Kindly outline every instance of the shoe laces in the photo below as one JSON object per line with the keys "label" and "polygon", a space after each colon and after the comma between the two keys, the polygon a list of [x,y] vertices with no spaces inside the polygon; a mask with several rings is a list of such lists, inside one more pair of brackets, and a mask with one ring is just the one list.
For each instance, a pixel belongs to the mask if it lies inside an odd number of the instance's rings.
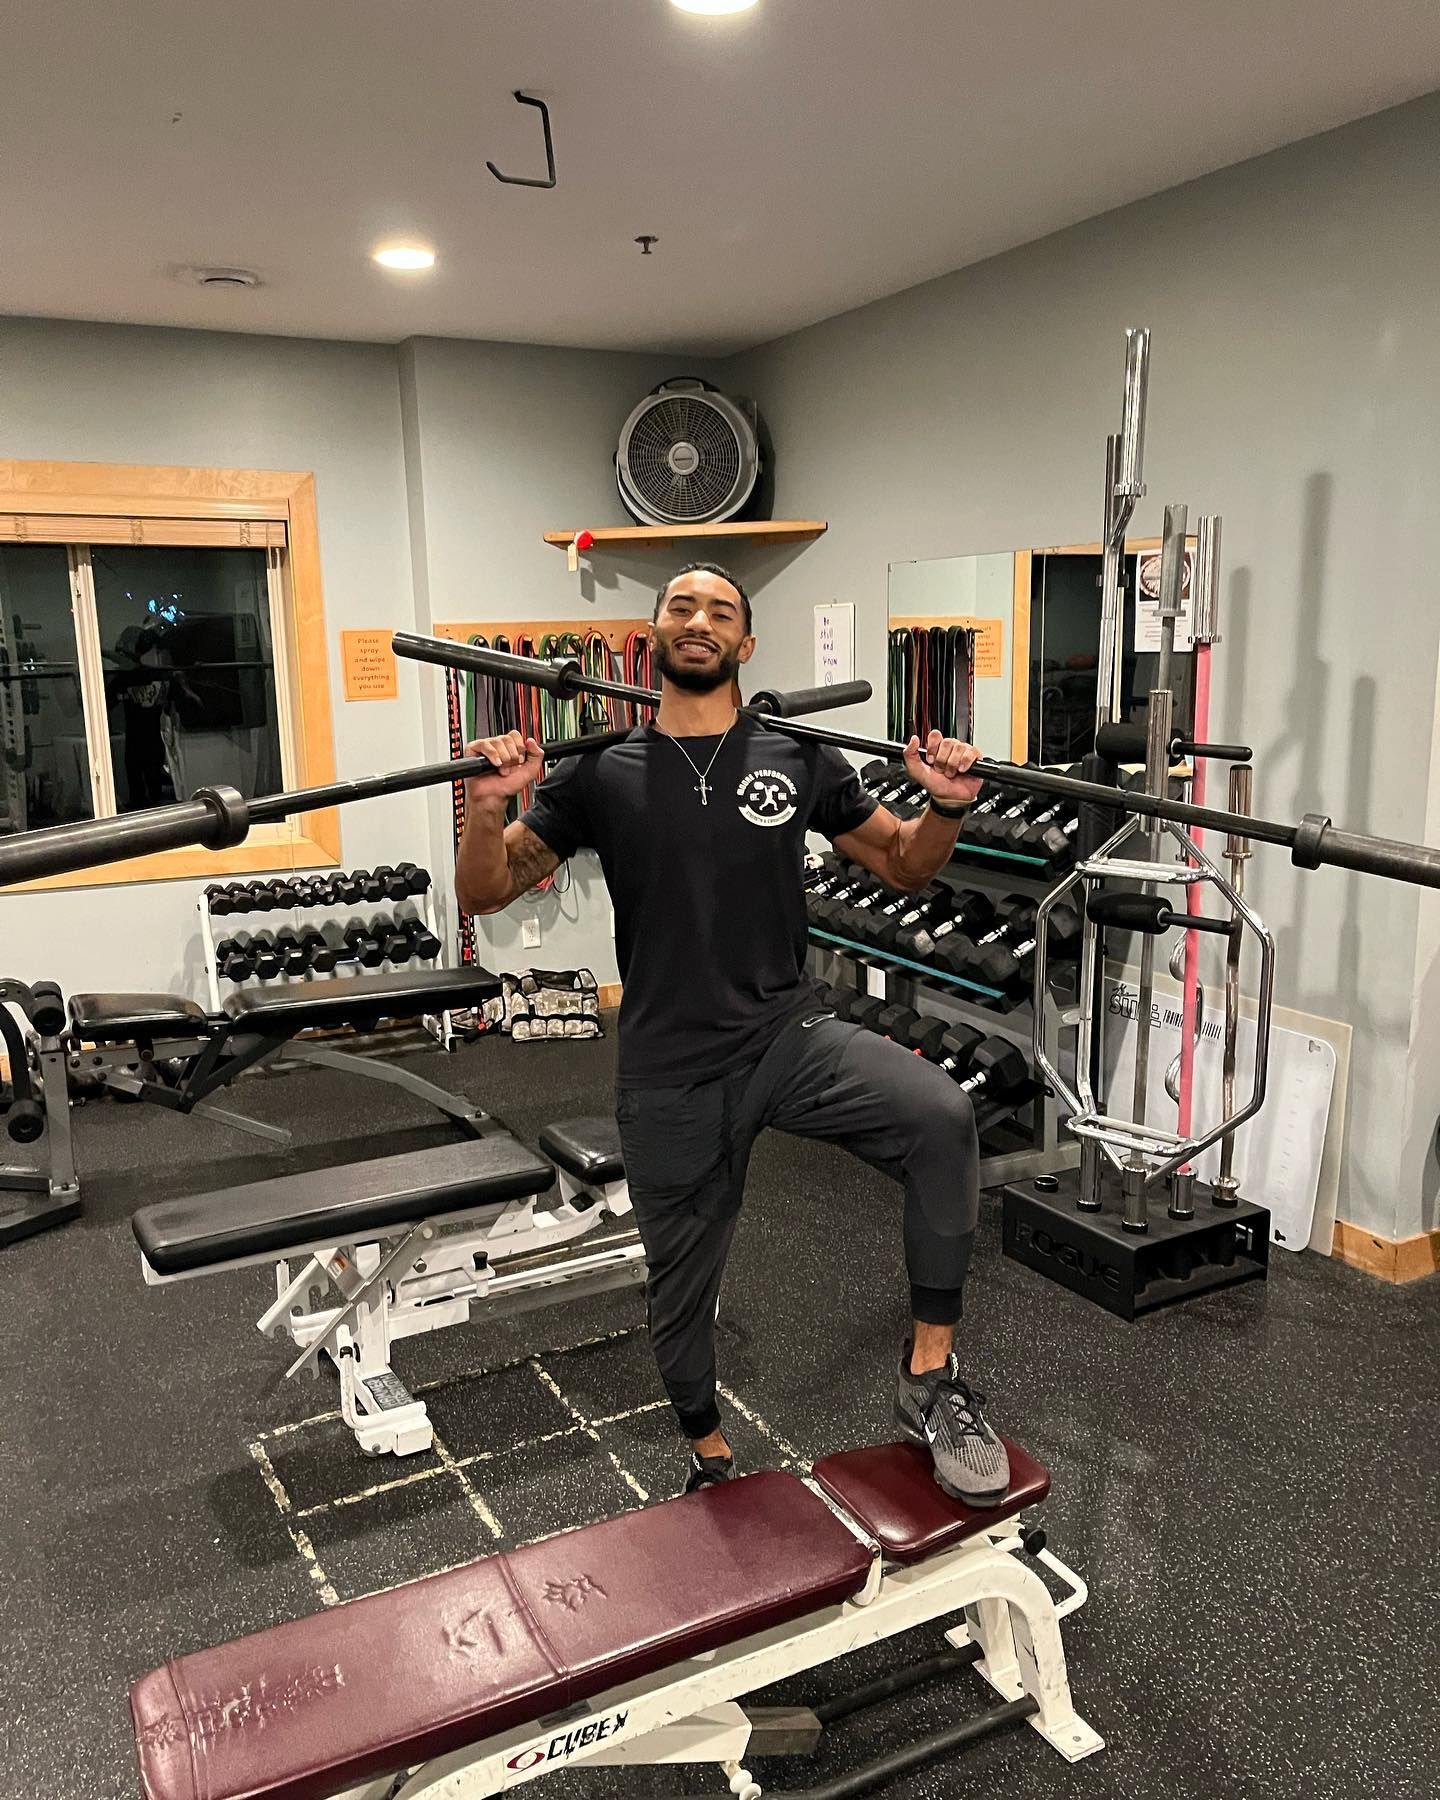
{"label": "shoe laces", "polygon": [[987,1403],[986,1395],[972,1389],[960,1378],[953,1358],[934,1382],[925,1410],[927,1414],[932,1411],[944,1400],[952,1402],[949,1415],[960,1434],[983,1438],[987,1431],[982,1411]]}

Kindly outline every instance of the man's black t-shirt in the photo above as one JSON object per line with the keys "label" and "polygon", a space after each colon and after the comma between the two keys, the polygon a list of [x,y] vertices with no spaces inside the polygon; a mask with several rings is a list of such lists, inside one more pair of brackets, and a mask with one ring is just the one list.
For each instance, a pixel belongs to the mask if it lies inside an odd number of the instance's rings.
{"label": "man's black t-shirt", "polygon": [[[619,1035],[619,1082],[634,1087],[681,1085],[715,1078],[759,1057],[776,1030],[812,993],[803,973],[807,934],[802,875],[805,834],[813,829],[832,839],[863,824],[876,807],[853,769],[836,748],[798,740],[742,714],[728,735],[673,739],[647,724],[613,749],[566,759],[539,787],[523,822],[563,860],[584,846],[597,850],[614,906],[617,961],[624,986]],[[708,802],[702,805],[698,771],[707,771]]]}

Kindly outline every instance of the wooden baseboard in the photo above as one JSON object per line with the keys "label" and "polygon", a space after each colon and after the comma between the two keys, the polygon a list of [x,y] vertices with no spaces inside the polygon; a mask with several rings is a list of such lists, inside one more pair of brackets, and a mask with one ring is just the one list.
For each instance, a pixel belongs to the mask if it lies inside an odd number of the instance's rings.
{"label": "wooden baseboard", "polygon": [[1392,1283],[1405,1283],[1440,1271],[1440,1230],[1425,1232],[1400,1240],[1387,1239],[1343,1220],[1336,1220],[1332,1254],[1341,1261]]}

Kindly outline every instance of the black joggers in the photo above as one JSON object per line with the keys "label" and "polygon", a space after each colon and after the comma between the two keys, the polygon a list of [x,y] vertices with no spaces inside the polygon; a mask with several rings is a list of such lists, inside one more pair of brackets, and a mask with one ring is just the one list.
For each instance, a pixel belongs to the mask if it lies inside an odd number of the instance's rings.
{"label": "black joggers", "polygon": [[978,1214],[978,1142],[971,1103],[947,1073],[890,1041],[817,1010],[784,1026],[759,1061],[708,1083],[620,1090],[617,1111],[628,1185],[647,1259],[647,1307],[651,1340],[663,1380],[686,1436],[700,1439],[719,1428],[713,1329],[720,1284],[741,1205],[750,1148],[765,1127],[836,1144],[904,1184],[903,1235],[914,1317],[923,1323],[950,1324],[958,1319]]}

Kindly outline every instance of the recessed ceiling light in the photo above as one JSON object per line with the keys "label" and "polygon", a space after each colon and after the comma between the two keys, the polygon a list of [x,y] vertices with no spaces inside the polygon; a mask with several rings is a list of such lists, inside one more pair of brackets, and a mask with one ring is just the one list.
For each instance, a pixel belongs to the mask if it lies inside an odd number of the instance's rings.
{"label": "recessed ceiling light", "polygon": [[435,252],[422,246],[410,244],[398,244],[379,247],[371,255],[375,262],[388,269],[404,271],[420,271],[429,269],[434,266],[436,259]]}
{"label": "recessed ceiling light", "polygon": [[739,13],[749,9],[756,4],[758,0],[671,0],[678,9],[694,14],[715,16]]}

